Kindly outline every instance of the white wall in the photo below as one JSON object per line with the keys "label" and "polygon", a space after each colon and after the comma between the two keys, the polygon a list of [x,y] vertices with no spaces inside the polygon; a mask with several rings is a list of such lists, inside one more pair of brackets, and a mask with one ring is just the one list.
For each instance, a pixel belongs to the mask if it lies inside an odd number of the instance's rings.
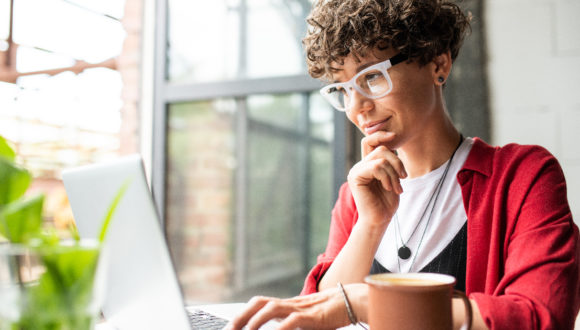
{"label": "white wall", "polygon": [[580,224],[580,0],[487,0],[485,18],[488,48],[488,63],[492,133],[492,144],[502,145],[511,142],[542,145],[552,152],[559,160],[566,176],[568,188],[568,197],[575,222]]}
{"label": "white wall", "polygon": [[[552,152],[559,160],[566,177],[568,189],[568,198],[575,222],[580,225],[580,0],[486,0],[485,20],[488,48],[488,68],[490,87],[490,98],[492,133],[492,143],[498,145],[514,142],[542,145]],[[576,322],[576,329],[580,329],[580,316]]]}

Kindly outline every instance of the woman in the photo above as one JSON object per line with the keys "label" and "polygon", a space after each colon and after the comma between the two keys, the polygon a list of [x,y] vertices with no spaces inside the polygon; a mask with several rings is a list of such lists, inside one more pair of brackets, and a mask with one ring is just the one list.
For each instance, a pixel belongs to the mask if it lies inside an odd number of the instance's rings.
{"label": "woman", "polygon": [[[566,197],[566,186],[562,171],[556,159],[542,147],[511,144],[503,147],[491,147],[478,138],[464,138],[453,124],[446,110],[442,90],[469,24],[469,18],[453,3],[436,0],[331,0],[317,2],[308,20],[311,27],[304,41],[310,75],[334,82],[320,90],[326,99],[363,132],[361,161],[351,169],[333,210],[329,241],[326,250],[308,276],[301,296],[289,299],[258,297],[252,299],[247,308],[230,326],[237,329],[246,324],[252,330],[271,318],[284,318],[282,328],[334,328],[365,320],[367,287],[363,282],[365,275],[376,272],[411,272],[426,271],[450,274],[457,278],[457,288],[465,291],[472,304],[475,329],[568,329],[572,328],[579,306],[578,267],[578,228],[574,225]],[[461,303],[453,301],[454,323],[460,324],[464,315]],[[353,305],[350,316],[337,283],[343,283],[346,294]]]}

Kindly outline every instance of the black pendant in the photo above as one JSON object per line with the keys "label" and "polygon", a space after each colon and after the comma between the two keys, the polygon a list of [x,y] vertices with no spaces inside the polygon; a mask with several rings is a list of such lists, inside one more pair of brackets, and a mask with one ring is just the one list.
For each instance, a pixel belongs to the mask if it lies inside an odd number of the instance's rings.
{"label": "black pendant", "polygon": [[407,259],[411,256],[411,250],[406,246],[404,245],[398,249],[398,254],[399,258],[406,260]]}

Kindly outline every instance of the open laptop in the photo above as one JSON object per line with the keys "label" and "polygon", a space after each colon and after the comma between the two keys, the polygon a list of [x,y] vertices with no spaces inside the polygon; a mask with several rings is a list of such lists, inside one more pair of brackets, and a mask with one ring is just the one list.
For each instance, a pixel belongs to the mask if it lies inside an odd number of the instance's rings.
{"label": "open laptop", "polygon": [[[207,329],[196,321],[191,321],[184,304],[182,295],[155,207],[145,177],[142,161],[140,155],[130,155],[111,162],[80,167],[63,171],[63,180],[80,235],[84,238],[97,238],[109,206],[122,185],[129,179],[128,188],[119,203],[111,221],[103,249],[105,257],[105,294],[102,313],[109,324],[120,330],[143,329]],[[206,306],[221,319],[233,317],[244,304],[224,304],[220,305]],[[195,314],[204,321],[216,321],[214,316],[199,312]],[[206,328],[222,328],[227,321],[221,320],[219,325]]]}

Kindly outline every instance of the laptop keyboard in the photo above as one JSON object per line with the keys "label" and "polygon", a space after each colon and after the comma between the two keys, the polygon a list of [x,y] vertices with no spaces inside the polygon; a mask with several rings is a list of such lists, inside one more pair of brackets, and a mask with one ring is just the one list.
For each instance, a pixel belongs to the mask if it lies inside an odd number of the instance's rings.
{"label": "laptop keyboard", "polygon": [[208,313],[204,311],[200,310],[195,310],[191,311],[188,311],[189,316],[191,324],[193,329],[200,330],[220,330],[224,328],[228,322],[228,321],[224,319]]}

